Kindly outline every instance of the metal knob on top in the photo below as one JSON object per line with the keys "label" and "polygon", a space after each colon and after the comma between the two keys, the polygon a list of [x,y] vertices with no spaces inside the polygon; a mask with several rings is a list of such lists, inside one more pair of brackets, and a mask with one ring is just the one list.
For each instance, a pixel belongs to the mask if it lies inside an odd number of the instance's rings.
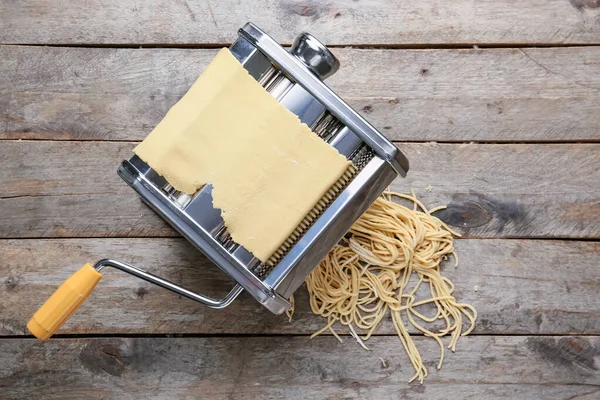
{"label": "metal knob on top", "polygon": [[290,53],[303,62],[308,68],[312,72],[322,80],[323,80],[332,75],[339,69],[340,64],[336,57],[327,49],[328,48],[310,34],[305,32],[299,35],[294,41]]}

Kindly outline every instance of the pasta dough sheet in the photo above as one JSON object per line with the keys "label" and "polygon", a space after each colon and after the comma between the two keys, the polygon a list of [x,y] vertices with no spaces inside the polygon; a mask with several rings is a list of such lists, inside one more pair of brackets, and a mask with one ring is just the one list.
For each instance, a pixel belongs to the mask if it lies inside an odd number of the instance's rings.
{"label": "pasta dough sheet", "polygon": [[243,246],[265,263],[349,166],[347,159],[319,138],[292,113],[279,103],[257,83],[227,49],[222,49],[180,101],[174,106],[134,152],[179,191],[192,194],[205,184],[213,184],[213,206],[219,210],[232,239]]}

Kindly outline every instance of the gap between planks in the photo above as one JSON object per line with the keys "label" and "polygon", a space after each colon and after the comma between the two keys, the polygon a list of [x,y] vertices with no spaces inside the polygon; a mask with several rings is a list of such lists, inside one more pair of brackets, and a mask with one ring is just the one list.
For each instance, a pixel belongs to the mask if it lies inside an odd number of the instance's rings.
{"label": "gap between planks", "polygon": [[[310,337],[312,333],[179,333],[176,332],[172,333],[115,333],[111,334],[105,333],[75,334],[54,334],[51,339],[56,340],[87,339],[102,338],[130,338],[134,339],[141,338],[257,338],[300,337]],[[563,332],[557,333],[521,333],[509,332],[505,333],[499,332],[492,333],[486,332],[473,332],[466,336],[471,337],[529,337],[533,336],[540,337],[568,337],[585,335],[591,337],[600,337],[600,333]],[[32,335],[0,335],[0,339],[7,340],[38,339]],[[371,337],[397,337],[397,333],[373,333]],[[354,339],[350,333],[336,332],[338,336],[352,340]],[[425,335],[420,332],[410,332],[410,337],[422,337]],[[331,333],[326,331],[316,337],[334,337]]]}
{"label": "gap between planks", "polygon": [[[380,50],[420,50],[471,49],[473,48],[488,49],[541,48],[558,48],[581,47],[600,47],[600,42],[596,43],[535,43],[514,43],[420,43],[412,44],[408,43],[390,44],[325,44],[329,48],[375,49]],[[201,43],[195,44],[155,43],[123,44],[115,43],[86,43],[80,44],[58,43],[0,43],[0,46],[17,46],[50,47],[91,48],[104,48],[135,49],[140,48],[151,49],[155,48],[162,49],[213,49],[232,46],[231,42],[225,43]],[[291,47],[291,43],[279,43],[284,47]]]}
{"label": "gap between planks", "polygon": [[[141,236],[137,235],[129,236],[125,235],[105,236],[96,236],[92,235],[88,236],[74,236],[46,237],[42,236],[38,237],[33,236],[29,237],[21,237],[17,236],[11,237],[0,237],[0,244],[2,241],[17,240],[29,240],[33,241],[40,240],[56,240],[54,239],[67,240],[94,239],[158,239],[181,238],[182,236],[176,233],[171,236],[162,236],[158,235],[154,236]],[[483,241],[506,240],[535,241],[558,241],[581,242],[600,242],[600,239],[588,237],[570,237],[566,236],[562,237],[530,236],[526,237],[512,236],[504,236],[500,237],[454,237],[454,241],[470,240],[468,241],[479,240]],[[42,197],[40,196],[16,196],[17,197]],[[5,199],[4,197],[0,197],[0,200]],[[8,198],[16,198],[14,197],[5,197]]]}
{"label": "gap between planks", "polygon": [[[426,143],[437,144],[491,144],[506,145],[513,144],[536,145],[576,144],[596,144],[600,143],[600,139],[591,138],[584,140],[560,140],[528,141],[511,140],[503,141],[497,140],[493,141],[487,140],[402,140],[391,140],[391,142],[398,145],[407,144],[422,144]],[[102,143],[123,143],[138,144],[143,140],[97,139],[99,138],[89,139],[82,138],[76,139],[69,138],[61,139],[59,133],[55,134],[59,137],[55,139],[43,138],[29,138],[19,139],[0,137],[0,142],[71,142]],[[36,132],[20,132],[23,134],[31,134]]]}

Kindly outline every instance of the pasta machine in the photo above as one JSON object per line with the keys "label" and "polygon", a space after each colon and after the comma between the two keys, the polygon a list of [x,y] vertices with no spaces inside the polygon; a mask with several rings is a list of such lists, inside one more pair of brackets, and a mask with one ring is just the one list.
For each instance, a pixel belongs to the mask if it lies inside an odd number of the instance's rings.
{"label": "pasta machine", "polygon": [[[279,102],[292,112],[316,134],[352,162],[355,172],[352,177],[316,215],[271,262],[263,263],[229,237],[219,211],[213,208],[210,185],[205,186],[192,196],[177,191],[162,177],[137,156],[122,162],[117,172],[141,197],[148,205],[238,284],[222,299],[215,299],[199,294],[125,263],[108,259],[98,261],[93,267],[88,264],[87,279],[99,279],[101,269],[111,267],[119,269],[213,308],[225,308],[244,290],[272,312],[279,315],[291,306],[288,300],[309,274],[393,180],[399,175],[405,176],[409,167],[407,159],[401,151],[323,83],[324,79],[334,74],[339,68],[339,62],[325,46],[307,32],[297,36],[289,52],[251,22],[239,29],[239,38],[230,46],[230,51],[249,73]],[[44,325],[37,316],[41,308],[27,326],[36,334],[37,324]],[[84,299],[95,283],[89,289],[83,282],[78,290]],[[68,314],[56,328],[46,328],[50,335],[67,319]],[[77,308],[77,303],[70,312]]]}

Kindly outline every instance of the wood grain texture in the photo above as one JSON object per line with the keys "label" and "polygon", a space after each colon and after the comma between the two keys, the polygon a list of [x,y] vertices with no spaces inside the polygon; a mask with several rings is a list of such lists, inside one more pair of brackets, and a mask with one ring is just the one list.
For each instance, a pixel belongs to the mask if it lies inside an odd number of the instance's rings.
{"label": "wood grain texture", "polygon": [[[69,3],[53,0],[0,1],[0,239],[0,337],[0,398],[97,399],[249,398],[496,399],[517,398],[596,399],[600,394],[599,241],[538,240],[534,238],[600,238],[600,116],[600,47],[558,47],[554,45],[600,45],[600,0],[473,1],[469,0],[416,2],[283,0],[254,1],[148,0],[93,0]],[[435,371],[439,349],[433,340],[415,336],[431,374],[424,385],[406,383],[413,372],[390,320],[385,318],[365,353],[342,328],[343,345],[327,334],[310,341],[307,336],[324,325],[323,319],[311,313],[304,287],[297,294],[294,321],[271,314],[245,293],[226,310],[213,310],[114,270],[105,270],[101,284],[60,333],[94,335],[162,334],[168,337],[53,339],[46,343],[24,337],[28,318],[65,278],[85,262],[107,257],[123,260],[209,295],[221,296],[234,284],[157,216],[116,176],[116,167],[183,94],[220,48],[235,39],[238,27],[251,20],[282,42],[290,44],[296,34],[306,29],[334,48],[343,66],[327,83],[391,139],[418,143],[399,144],[412,162],[409,177],[392,184],[395,190],[407,192],[413,187],[428,206],[449,205],[437,215],[467,237],[456,242],[460,266],[445,265],[443,273],[455,283],[459,300],[473,304],[480,313],[474,335],[459,340],[457,353],[448,353],[443,370]],[[473,44],[524,48],[400,50],[409,47],[469,47]],[[93,48],[25,46],[19,44],[99,45]],[[142,50],[139,45],[160,46]]]}
{"label": "wood grain texture", "polygon": [[[351,341],[340,345],[333,337],[310,340],[303,337],[210,338],[140,338],[62,339],[45,342],[30,340],[7,340],[0,342],[0,386],[4,399],[21,399],[41,396],[45,399],[135,399],[151,397],[155,399],[255,399],[309,398],[332,399],[432,399],[503,399],[510,398],[593,399],[600,391],[600,337],[501,337],[468,337],[459,351],[448,356],[442,370],[436,371],[434,367],[439,349],[436,344],[416,339],[431,372],[423,385],[406,383],[413,372],[404,351],[395,337],[380,337],[373,340],[372,351],[367,352]],[[379,356],[386,360],[387,367],[383,366]]]}
{"label": "wood grain texture", "polygon": [[[456,269],[452,261],[444,264],[443,273],[455,283],[457,298],[476,307],[479,314],[475,334],[600,334],[600,315],[596,297],[600,289],[599,242],[514,240],[458,240],[456,244],[460,263]],[[108,257],[133,264],[190,288],[217,297],[224,295],[233,285],[232,281],[182,238],[127,239],[0,240],[0,335],[28,335],[25,325],[33,313],[67,277],[85,263]],[[106,269],[101,282],[87,302],[61,330],[60,334],[310,334],[321,328],[326,321],[310,312],[306,289],[301,287],[296,296],[296,311],[291,324],[285,316],[273,316],[248,295],[243,295],[225,310],[213,310],[116,270]],[[390,318],[386,318],[378,330],[377,334],[395,334]],[[339,328],[340,333],[348,333],[345,328]]]}
{"label": "wood grain texture", "polygon": [[356,1],[338,0],[323,2],[316,0],[270,0],[262,2],[259,8],[252,0],[203,1],[199,0],[169,1],[154,0],[142,2],[132,0],[90,1],[67,5],[57,0],[29,1],[5,1],[0,4],[1,24],[0,43],[23,44],[199,44],[228,43],[235,39],[237,30],[250,20],[281,41],[289,44],[300,31],[307,30],[328,44],[352,45],[445,44],[450,43],[479,44],[544,43],[562,44],[569,43],[600,43],[599,2],[592,0],[540,0],[518,1],[470,0],[414,2],[367,0]]}
{"label": "wood grain texture", "polygon": [[[380,50],[334,49],[342,64],[340,71],[328,80],[329,85],[391,139],[413,141],[600,141],[600,47],[570,48],[457,50]],[[195,49],[124,49],[0,46],[0,139],[142,140],[187,90],[215,54],[217,50]]]}
{"label": "wood grain texture", "polygon": [[[600,144],[399,144],[412,164],[407,179],[398,179],[391,185],[394,190],[408,193],[412,187],[428,206],[448,205],[448,209],[437,214],[467,237],[515,237],[600,238],[600,169]],[[172,236],[176,235],[117,175],[115,170],[122,160],[130,157],[134,143],[112,142],[0,141],[0,237],[9,238],[29,237]]]}

